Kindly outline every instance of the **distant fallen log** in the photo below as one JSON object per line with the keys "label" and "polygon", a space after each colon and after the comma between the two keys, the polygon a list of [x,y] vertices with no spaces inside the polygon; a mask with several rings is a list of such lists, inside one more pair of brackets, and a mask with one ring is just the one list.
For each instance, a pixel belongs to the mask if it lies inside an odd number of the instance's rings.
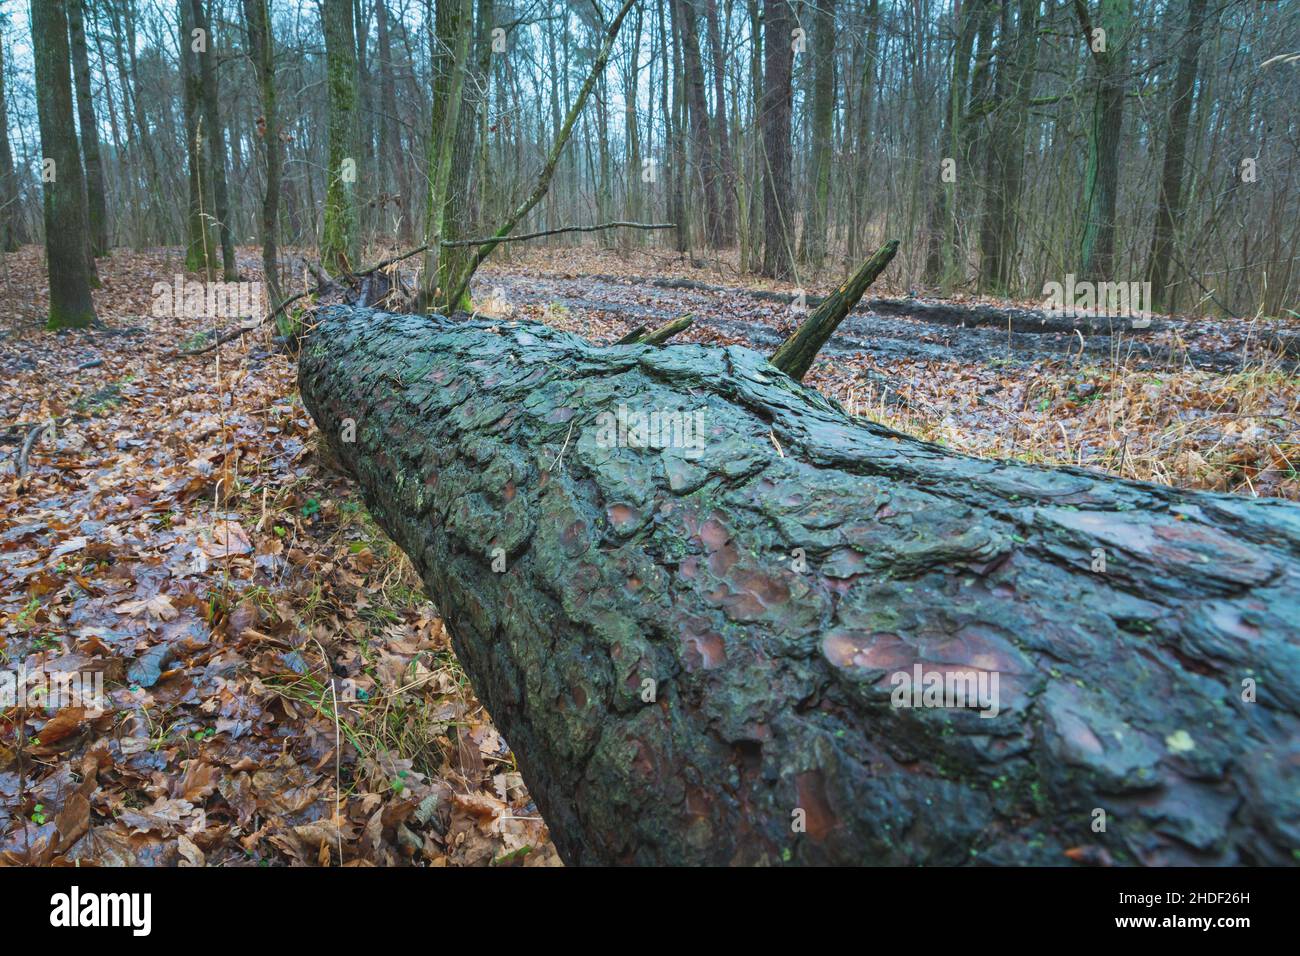
{"label": "distant fallen log", "polygon": [[299,360],[302,396],[331,450],[352,467],[374,517],[412,559],[449,627],[459,659],[510,745],[563,858],[570,863],[708,863],[1053,864],[1294,863],[1300,829],[1300,505],[1180,491],[1082,472],[968,458],[849,416],[745,348],[598,346],[539,324],[447,321],[336,306],[322,311]]}
{"label": "distant fallen log", "polygon": [[[914,298],[888,298],[874,297],[855,302],[850,312],[910,318],[934,324],[973,328],[995,328],[1030,334],[1072,333],[1076,330],[1090,335],[1123,332],[1155,333],[1167,330],[1170,324],[1162,318],[1063,310],[1055,311],[1015,306],[998,306],[981,303],[964,303]],[[595,274],[591,277],[598,280],[741,297],[781,304],[799,304],[814,311],[832,297],[713,285],[690,279]]]}

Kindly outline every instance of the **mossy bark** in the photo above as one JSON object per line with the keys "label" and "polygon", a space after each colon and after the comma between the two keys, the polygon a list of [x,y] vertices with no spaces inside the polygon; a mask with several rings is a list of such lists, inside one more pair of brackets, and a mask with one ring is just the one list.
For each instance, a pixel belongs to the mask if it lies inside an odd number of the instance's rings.
{"label": "mossy bark", "polygon": [[320,246],[321,260],[329,270],[338,274],[349,273],[359,265],[359,247],[356,184],[361,172],[357,113],[356,108],[358,76],[352,0],[325,0],[321,8],[327,56],[327,77],[329,97],[329,118],[327,188]]}
{"label": "mossy bark", "polygon": [[[1300,842],[1300,641],[1300,505],[1124,482],[1089,472],[971,459],[854,418],[744,348],[598,346],[538,324],[467,322],[339,307],[323,310],[299,362],[303,398],[329,447],[353,469],[373,515],[411,558],[449,626],[459,658],[512,749],[563,858],[570,863],[1058,864],[1078,858],[1124,863],[1290,863]],[[965,707],[896,707],[894,677],[920,666],[925,672],[999,675],[996,717]],[[607,430],[618,410],[700,413],[703,442],[659,448]],[[355,442],[344,442],[343,419],[355,420]]]}

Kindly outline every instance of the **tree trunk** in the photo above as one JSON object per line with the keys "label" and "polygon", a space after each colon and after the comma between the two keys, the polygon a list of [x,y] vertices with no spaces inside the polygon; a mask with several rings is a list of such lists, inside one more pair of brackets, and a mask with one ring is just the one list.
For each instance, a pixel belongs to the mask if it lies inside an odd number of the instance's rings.
{"label": "tree trunk", "polygon": [[794,274],[791,214],[791,115],[793,94],[792,81],[792,52],[793,20],[786,0],[764,0],[765,44],[764,98],[761,120],[763,144],[764,214],[764,240],[763,275],[787,280]]}
{"label": "tree trunk", "polygon": [[1164,157],[1157,202],[1157,208],[1147,278],[1151,285],[1152,308],[1167,309],[1172,307],[1169,277],[1176,227],[1182,216],[1183,166],[1207,0],[1188,0],[1186,33],[1183,38],[1169,108]]}
{"label": "tree trunk", "polygon": [[858,112],[855,135],[854,175],[850,190],[851,202],[848,244],[849,259],[856,259],[865,240],[865,225],[869,220],[869,210],[864,208],[872,194],[870,179],[872,143],[871,134],[874,115],[876,77],[881,29],[879,13],[879,0],[869,0],[865,10],[865,18],[869,24],[860,89]]}
{"label": "tree trunk", "polygon": [[[302,396],[327,443],[355,474],[373,515],[416,564],[479,696],[510,743],[560,853],[568,863],[1051,864],[1078,857],[1122,863],[1287,863],[1300,841],[1300,646],[1300,506],[1121,481],[1090,472],[970,459],[855,418],[743,348],[597,346],[539,324],[448,321],[341,307],[324,310],[299,362]],[[677,412],[671,435],[631,416]]]}
{"label": "tree trunk", "polygon": [[810,183],[807,192],[808,199],[800,246],[801,260],[818,270],[825,258],[830,194],[833,126],[835,106],[835,49],[836,15],[835,0],[822,0],[814,7],[813,76]]}
{"label": "tree trunk", "polygon": [[942,162],[930,172],[936,182],[927,217],[925,278],[930,284],[943,285],[960,278],[956,252],[956,195],[959,178],[972,176],[967,168],[963,145],[966,139],[964,116],[974,43],[980,20],[980,4],[988,0],[968,0],[960,4],[955,27],[954,49],[950,71],[949,96],[943,119],[940,141],[946,151],[942,161],[951,160],[953,165],[946,172]]}
{"label": "tree trunk", "polygon": [[[643,24],[643,8],[637,7],[624,80],[624,132],[626,183],[624,209],[628,221],[641,221],[643,205],[642,200],[642,186],[643,174],[637,105],[639,90],[639,71]],[[642,235],[638,230],[625,231],[621,239],[624,250],[642,242]],[[653,113],[653,95],[649,102]],[[650,89],[653,94],[653,81]],[[653,120],[650,127],[653,131]]]}
{"label": "tree trunk", "polygon": [[729,248],[735,245],[737,224],[737,201],[735,161],[728,132],[724,78],[724,54],[716,0],[705,0],[707,30],[713,78],[715,103],[715,136],[717,143],[719,159],[719,190],[721,223],[719,237],[719,245]]}
{"label": "tree trunk", "polygon": [[761,270],[763,241],[762,209],[764,200],[763,145],[761,122],[763,99],[763,67],[764,63],[763,34],[759,0],[746,0],[746,10],[751,39],[748,61],[749,99],[749,120],[747,132],[747,178],[744,208],[744,232],[741,248],[743,270],[756,272]]}
{"label": "tree trunk", "polygon": [[[492,0],[478,0],[475,21],[471,26],[469,10],[465,15],[464,30],[474,30],[471,49],[477,56],[468,61],[466,69],[470,71],[462,80],[463,97],[452,155],[446,215],[442,224],[445,238],[449,241],[464,239],[476,234],[478,224],[475,214],[473,170],[479,123],[479,108],[486,110],[491,58]],[[447,290],[467,265],[474,251],[467,247],[451,247],[442,249],[439,266],[441,287]],[[444,301],[439,306],[447,315],[459,310],[470,311],[473,305],[467,288],[457,302]]]}
{"label": "tree trunk", "polygon": [[196,54],[192,48],[192,31],[195,27],[191,7],[186,1],[178,5],[181,29],[180,66],[186,144],[188,194],[186,222],[186,267],[188,271],[203,272],[210,281],[216,269],[217,244],[215,232],[211,226],[213,205],[210,173],[203,144],[201,113],[201,80]]}
{"label": "tree trunk", "polygon": [[[689,181],[686,156],[684,74],[679,30],[674,19],[670,41],[671,45],[672,107],[671,115],[665,118],[669,129],[670,147],[671,193],[669,213],[670,220],[676,223],[675,240],[676,251],[684,253],[690,248],[690,227],[691,215],[687,200],[689,193]],[[660,28],[664,29],[661,3],[660,8]],[[669,5],[675,14],[675,0],[670,0]]]}
{"label": "tree trunk", "polygon": [[207,170],[211,178],[215,217],[220,245],[224,280],[229,281],[239,280],[231,222],[232,213],[227,189],[225,132],[220,117],[218,80],[215,66],[216,44],[204,7],[204,0],[191,0],[195,27],[204,31],[206,48],[195,52],[200,81],[200,99],[208,151]]}
{"label": "tree trunk", "polygon": [[400,138],[400,124],[392,62],[392,49],[387,10],[387,0],[377,0],[375,5],[380,82],[379,131],[380,150],[377,173],[385,205],[389,202],[396,202],[400,221],[397,228],[402,237],[412,235],[410,216],[401,195],[401,187],[395,170],[401,159]]}
{"label": "tree trunk", "polygon": [[705,96],[705,86],[697,22],[697,13],[693,0],[672,0],[671,7],[676,29],[680,36],[683,59],[683,79],[692,140],[695,177],[700,186],[704,202],[705,242],[711,249],[723,246],[723,221],[719,187],[719,162],[709,113]]}
{"label": "tree trunk", "polygon": [[[142,223],[166,222],[165,213],[172,204],[164,202],[158,163],[142,101],[136,50],[135,24],[139,16],[132,0],[125,0],[119,12],[117,1],[107,4],[118,72],[121,78],[124,100],[129,98],[131,122],[127,124],[138,147],[138,155],[143,158],[149,189],[150,207],[141,219]],[[184,43],[181,51],[188,50],[190,44]],[[183,2],[178,5],[182,11],[186,8]],[[182,36],[190,37],[187,29]]]}
{"label": "tree trunk", "polygon": [[[1024,167],[1025,137],[1030,96],[1037,60],[1039,0],[1019,0],[1015,33],[1005,29],[999,42],[997,73],[998,105],[993,117],[992,141],[997,146],[989,152],[986,208],[981,224],[981,286],[1004,295],[1012,291],[1016,248],[1017,222]],[[1010,2],[1004,5],[1004,27],[1009,26]]]}
{"label": "tree trunk", "polygon": [[[440,242],[454,237],[447,230],[447,222],[454,218],[455,208],[450,198],[460,127],[460,120],[472,25],[472,6],[470,0],[440,0],[436,9],[435,33],[440,53],[436,56],[430,132],[426,152],[426,166],[429,185],[427,194],[424,243],[427,248],[423,256],[418,304],[421,309],[436,309],[449,314],[468,302],[468,284],[450,300],[450,293],[456,277],[447,274]],[[454,236],[459,237],[464,231],[453,226]]]}
{"label": "tree trunk", "polygon": [[70,34],[70,41],[81,148],[85,166],[89,235],[92,256],[103,256],[109,253],[108,219],[105,197],[105,181],[90,81],[90,72],[83,17],[83,0],[70,0],[67,4]]}
{"label": "tree trunk", "polygon": [[267,0],[243,0],[244,17],[250,52],[255,66],[263,112],[260,132],[267,169],[265,191],[262,207],[262,221],[263,269],[272,305],[278,305],[281,296],[278,269],[277,238],[282,155],[276,96],[274,58],[274,39]]}
{"label": "tree trunk", "polygon": [[326,267],[338,273],[348,273],[358,266],[358,223],[356,203],[356,184],[359,173],[358,124],[356,112],[357,82],[356,43],[351,0],[323,0],[322,13],[327,56],[327,76],[329,107],[327,189],[320,247],[321,258]]}
{"label": "tree trunk", "polygon": [[1085,0],[1075,0],[1075,7],[1087,43],[1094,44],[1097,31],[1104,31],[1104,50],[1092,45],[1095,89],[1088,125],[1088,152],[1084,186],[1084,217],[1080,253],[1080,278],[1088,280],[1113,281],[1119,166],[1119,147],[1121,142],[1128,67],[1127,40],[1132,18],[1131,0],[1101,0],[1099,19],[1090,23]]}
{"label": "tree trunk", "polygon": [[597,80],[603,73],[619,31],[629,11],[637,0],[625,0],[607,27],[590,71],[576,95],[548,153],[546,161],[531,192],[487,241],[477,245],[476,251],[450,287],[449,301],[456,302],[467,293],[471,279],[478,268],[525,217],[547,194],[559,160],[570,137],[574,126]]}
{"label": "tree trunk", "polygon": [[8,131],[8,116],[5,91],[5,68],[3,44],[0,44],[0,251],[6,252],[13,251],[30,240],[21,204]]}
{"label": "tree trunk", "polygon": [[96,319],[91,292],[93,259],[87,255],[88,228],[84,180],[76,133],[69,62],[67,0],[43,0],[30,6],[35,70],[35,85],[42,154],[45,241],[50,297],[48,328],[87,328]]}

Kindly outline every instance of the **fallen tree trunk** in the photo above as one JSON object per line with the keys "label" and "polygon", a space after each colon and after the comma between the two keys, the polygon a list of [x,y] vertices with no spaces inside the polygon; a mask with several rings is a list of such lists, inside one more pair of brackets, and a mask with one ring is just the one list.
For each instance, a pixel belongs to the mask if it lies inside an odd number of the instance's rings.
{"label": "fallen tree trunk", "polygon": [[1170,863],[1291,863],[1300,844],[1300,505],[1184,492],[1081,472],[971,459],[848,416],[744,348],[598,346],[537,324],[448,321],[338,307],[322,310],[299,363],[302,397],[330,448],[353,468],[374,517],[412,559],[449,627],[459,659],[510,745],[563,858],[570,863]]}

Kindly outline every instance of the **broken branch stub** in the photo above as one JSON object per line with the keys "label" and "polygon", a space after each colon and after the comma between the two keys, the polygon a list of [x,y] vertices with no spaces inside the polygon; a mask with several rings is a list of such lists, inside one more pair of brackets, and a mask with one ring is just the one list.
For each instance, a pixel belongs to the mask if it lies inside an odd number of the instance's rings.
{"label": "broken branch stub", "polygon": [[786,341],[771,355],[771,363],[797,381],[802,381],[819,351],[845,317],[894,257],[899,247],[899,240],[889,240],[848,279],[821,303]]}

